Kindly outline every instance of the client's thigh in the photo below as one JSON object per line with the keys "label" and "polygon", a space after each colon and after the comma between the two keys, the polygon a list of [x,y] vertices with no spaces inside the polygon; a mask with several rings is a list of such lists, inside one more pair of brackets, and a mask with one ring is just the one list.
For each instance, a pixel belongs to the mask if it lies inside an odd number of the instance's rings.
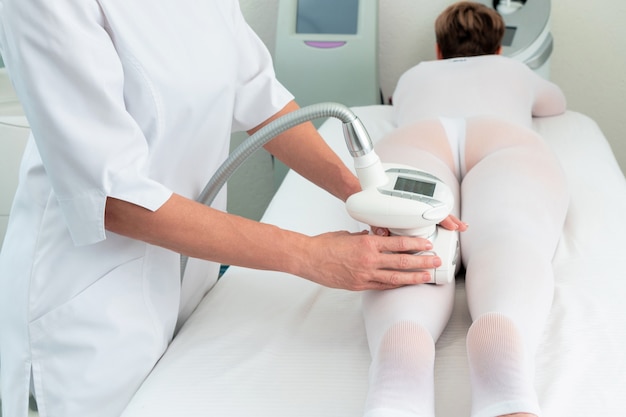
{"label": "client's thigh", "polygon": [[442,285],[423,284],[382,291],[368,291],[362,294],[363,311],[370,349],[375,350],[388,330],[398,323],[417,323],[427,329],[434,341],[438,340],[446,325],[452,312],[454,297],[454,283]]}
{"label": "client's thigh", "polygon": [[462,210],[461,218],[469,224],[469,230],[461,234],[462,257],[466,268],[466,286],[470,311],[474,318],[489,312],[499,312],[511,317],[528,337],[531,345],[535,344],[551,304],[553,291],[552,260],[561,232],[568,205],[568,197],[566,181],[557,159],[543,140],[530,130],[505,123],[485,120],[470,120],[467,125],[466,162],[468,170],[461,187]]}
{"label": "client's thigh", "polygon": [[[383,336],[398,323],[418,323],[426,328],[435,342],[449,319],[454,299],[454,284],[438,286],[424,284],[385,291],[373,291],[363,294],[363,308],[370,346],[375,352]],[[452,152],[441,123],[437,120],[420,122],[397,129],[392,132],[376,144],[376,151],[383,162],[408,165],[437,176],[451,188],[455,198],[454,214],[459,215],[459,185],[455,171]]]}

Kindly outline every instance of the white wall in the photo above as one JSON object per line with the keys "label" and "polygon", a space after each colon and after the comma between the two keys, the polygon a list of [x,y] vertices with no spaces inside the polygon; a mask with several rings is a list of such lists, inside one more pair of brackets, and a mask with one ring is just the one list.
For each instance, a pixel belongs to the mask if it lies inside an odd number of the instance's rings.
{"label": "white wall", "polygon": [[569,108],[589,115],[597,122],[611,144],[623,171],[626,172],[626,3],[622,0],[609,0],[600,2],[577,0],[553,0],[552,30],[555,41],[555,48],[552,61],[552,80],[561,86],[568,99]]}
{"label": "white wall", "polygon": [[[622,168],[626,172],[626,76],[626,3],[622,0],[609,0],[598,2],[583,0],[552,0],[552,33],[555,40],[555,49],[552,56],[552,80],[561,86],[568,98],[570,109],[582,112],[596,120],[612,145]],[[434,45],[433,22],[438,13],[454,0],[380,0],[379,44],[381,85],[385,97],[390,95],[400,74],[421,59],[434,59]],[[278,0],[240,0],[243,13],[273,54],[275,39],[276,13]]]}

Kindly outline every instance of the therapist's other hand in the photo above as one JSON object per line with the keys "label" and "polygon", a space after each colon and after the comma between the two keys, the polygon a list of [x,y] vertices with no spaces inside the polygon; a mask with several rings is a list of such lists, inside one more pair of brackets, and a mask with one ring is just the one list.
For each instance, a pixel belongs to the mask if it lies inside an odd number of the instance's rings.
{"label": "therapist's other hand", "polygon": [[395,236],[386,237],[373,235],[365,231],[360,233],[338,232],[327,233],[313,237],[308,259],[304,260],[299,275],[325,286],[350,290],[389,289],[407,285],[421,284],[430,281],[431,277],[429,273],[419,269],[433,269],[441,266],[441,260],[438,256],[424,255],[414,255],[409,253],[424,251],[432,249],[432,243],[422,238]]}
{"label": "therapist's other hand", "polygon": [[467,223],[462,221],[452,214],[451,214],[438,224],[448,230],[455,230],[461,232],[466,231],[468,227]]}

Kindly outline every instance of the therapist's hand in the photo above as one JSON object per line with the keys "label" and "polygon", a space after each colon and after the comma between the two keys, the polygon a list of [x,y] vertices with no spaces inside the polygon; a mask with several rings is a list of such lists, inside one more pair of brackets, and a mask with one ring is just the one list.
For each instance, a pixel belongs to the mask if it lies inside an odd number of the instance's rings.
{"label": "therapist's hand", "polygon": [[441,266],[441,259],[436,256],[424,256],[397,252],[418,252],[432,249],[432,245],[428,240],[420,238],[395,236],[387,237],[373,235],[365,231],[360,233],[338,232],[326,233],[312,238],[312,244],[307,259],[302,259],[302,267],[296,274],[328,287],[352,290],[387,289],[429,282],[432,276],[426,271],[419,271],[419,269],[432,269]]}

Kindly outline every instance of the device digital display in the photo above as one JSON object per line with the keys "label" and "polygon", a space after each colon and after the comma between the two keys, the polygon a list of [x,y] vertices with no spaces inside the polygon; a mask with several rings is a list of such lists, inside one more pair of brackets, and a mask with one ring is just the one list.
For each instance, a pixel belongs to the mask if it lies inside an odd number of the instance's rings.
{"label": "device digital display", "polygon": [[516,27],[508,26],[505,28],[505,32],[502,41],[502,45],[505,46],[511,46],[517,29]]}
{"label": "device digital display", "polygon": [[394,190],[408,192],[433,197],[434,195],[436,184],[431,182],[426,182],[403,177],[399,176],[396,180],[396,182],[394,186]]}
{"label": "device digital display", "polygon": [[357,34],[359,0],[298,0],[297,7],[296,34]]}

